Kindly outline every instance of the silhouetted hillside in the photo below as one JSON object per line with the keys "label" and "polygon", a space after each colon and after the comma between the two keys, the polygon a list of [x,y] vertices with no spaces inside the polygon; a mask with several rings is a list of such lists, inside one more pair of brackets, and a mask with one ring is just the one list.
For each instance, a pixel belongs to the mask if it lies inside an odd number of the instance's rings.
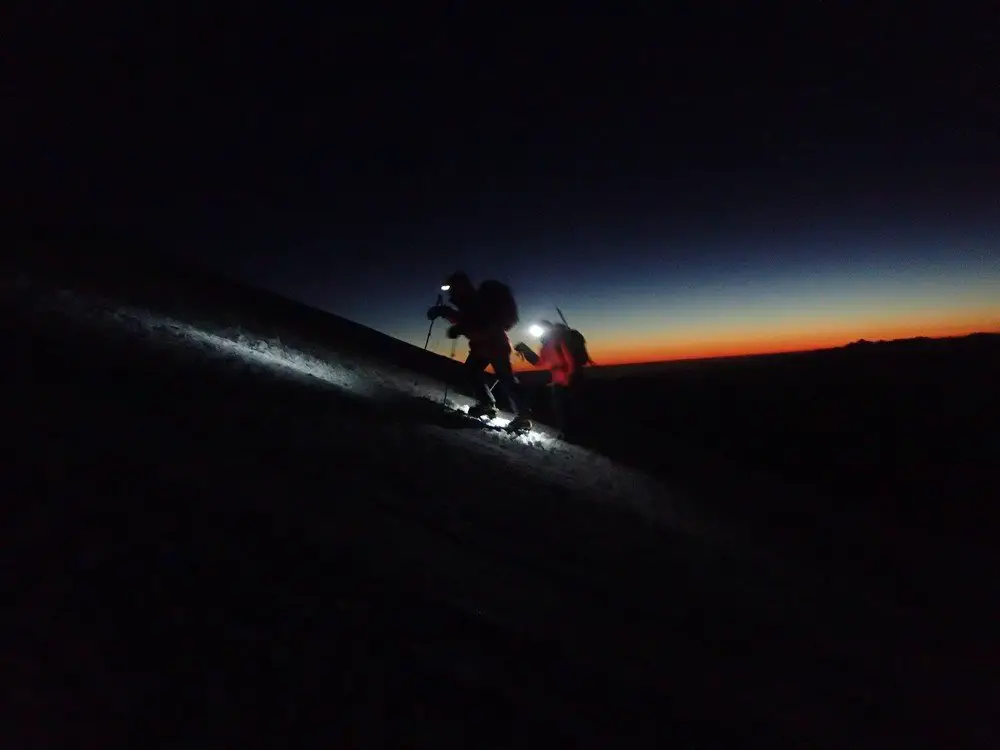
{"label": "silhouetted hillside", "polygon": [[[587,382],[587,398],[599,450],[700,486],[718,485],[720,494],[753,516],[752,501],[743,493],[748,475],[760,474],[798,484],[808,503],[789,493],[783,515],[790,527],[813,526],[817,535],[832,524],[842,524],[837,533],[889,538],[872,546],[872,554],[883,554],[903,533],[885,531],[893,526],[930,537],[976,540],[980,546],[992,538],[992,501],[1000,495],[1000,479],[995,458],[1000,452],[1000,401],[995,396],[1000,377],[1000,335],[980,334],[963,337],[892,342],[793,354],[681,363]],[[719,463],[743,467],[731,479],[716,470]],[[898,559],[915,560],[907,543]],[[834,513],[819,512],[819,504]]]}
{"label": "silhouetted hillside", "polygon": [[167,314],[181,314],[188,319],[210,321],[212,325],[236,326],[259,335],[288,337],[304,347],[316,343],[343,349],[369,352],[399,366],[414,368],[457,383],[461,378],[459,364],[362,325],[231,278],[207,267],[175,258],[151,244],[122,233],[85,225],[66,227],[18,224],[7,228],[7,245],[11,251],[3,262],[9,273],[29,274],[56,283],[104,295],[124,304],[150,305]]}

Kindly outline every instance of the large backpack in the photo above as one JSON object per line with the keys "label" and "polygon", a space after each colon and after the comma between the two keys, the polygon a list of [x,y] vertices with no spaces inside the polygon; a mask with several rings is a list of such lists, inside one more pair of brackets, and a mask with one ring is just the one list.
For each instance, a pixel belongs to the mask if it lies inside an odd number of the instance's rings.
{"label": "large backpack", "polygon": [[573,360],[576,368],[582,368],[593,363],[586,348],[586,342],[584,336],[576,329],[567,328],[563,335],[563,341]]}
{"label": "large backpack", "polygon": [[485,280],[478,286],[478,297],[481,308],[489,323],[502,327],[505,331],[509,331],[518,324],[519,318],[517,306],[512,291],[507,285],[495,280]]}

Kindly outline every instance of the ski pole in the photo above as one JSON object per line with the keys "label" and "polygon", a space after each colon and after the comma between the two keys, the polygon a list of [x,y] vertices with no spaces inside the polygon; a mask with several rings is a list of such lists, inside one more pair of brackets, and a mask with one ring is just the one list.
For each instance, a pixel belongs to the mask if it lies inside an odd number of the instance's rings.
{"label": "ski pole", "polygon": [[[429,342],[436,318],[430,321],[428,333],[425,342],[424,350],[426,351],[428,347]],[[439,293],[437,297],[436,303],[437,307],[443,304],[443,296]]]}
{"label": "ski pole", "polygon": [[[444,390],[443,402],[442,402],[445,407],[447,407],[447,398],[450,386],[450,381],[446,379],[446,386]],[[451,360],[454,360],[456,351],[457,343],[457,338],[452,339],[452,343],[450,355]]]}

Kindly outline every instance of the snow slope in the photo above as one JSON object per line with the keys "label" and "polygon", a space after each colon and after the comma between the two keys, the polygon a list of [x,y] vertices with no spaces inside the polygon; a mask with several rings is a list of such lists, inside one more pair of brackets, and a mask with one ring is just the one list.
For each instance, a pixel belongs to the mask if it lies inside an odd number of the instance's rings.
{"label": "snow slope", "polygon": [[[231,329],[206,330],[163,314],[65,290],[42,303],[48,311],[91,326],[95,332],[110,334],[126,332],[147,342],[150,346],[191,352],[236,369],[245,369],[323,389],[330,389],[348,397],[367,400],[382,407],[389,422],[407,415],[423,416],[427,420],[411,425],[414,443],[431,454],[448,446],[502,462],[520,474],[533,475],[591,502],[609,502],[629,507],[646,517],[679,529],[694,518],[682,519],[676,492],[637,472],[621,467],[604,457],[555,439],[551,428],[539,423],[527,434],[519,435],[470,428],[456,429],[461,420],[449,416],[442,407],[446,402],[450,408],[467,412],[473,400],[415,371],[392,368],[361,356],[326,350],[323,358],[296,349],[277,338],[268,340]],[[504,428],[512,416],[502,413],[488,424]],[[427,446],[428,440],[445,444],[440,446]]]}
{"label": "snow slope", "polygon": [[251,739],[286,747],[291,736],[352,746],[523,746],[527,743],[620,747],[756,745],[826,747],[940,746],[979,725],[925,724],[912,718],[922,709],[962,703],[971,718],[980,706],[959,690],[927,648],[930,639],[905,614],[770,559],[661,483],[538,431],[520,438],[482,429],[440,412],[441,384],[418,372],[389,367],[361,354],[298,347],[66,290],[56,294],[21,280],[8,352],[20,399],[6,428],[18,437],[18,481],[7,477],[5,517],[2,568],[11,572],[9,638],[5,638],[6,727],[20,748],[55,746],[70,736],[83,747],[120,741],[152,747],[231,747]]}

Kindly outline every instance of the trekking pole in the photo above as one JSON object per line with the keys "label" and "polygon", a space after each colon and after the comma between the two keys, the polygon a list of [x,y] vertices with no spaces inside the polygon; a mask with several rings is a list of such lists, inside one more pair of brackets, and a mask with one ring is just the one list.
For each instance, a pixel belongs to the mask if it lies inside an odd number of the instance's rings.
{"label": "trekking pole", "polygon": [[[426,351],[428,347],[431,335],[436,319],[431,320],[427,336],[425,342],[424,350]],[[443,296],[439,293],[437,297],[436,303],[437,307],[443,304]]]}
{"label": "trekking pole", "polygon": [[[447,407],[447,398],[450,386],[450,381],[446,379],[446,386],[444,390],[443,400],[442,402],[445,407]],[[452,343],[450,355],[450,359],[454,360],[456,351],[457,343],[457,338],[452,339]]]}

